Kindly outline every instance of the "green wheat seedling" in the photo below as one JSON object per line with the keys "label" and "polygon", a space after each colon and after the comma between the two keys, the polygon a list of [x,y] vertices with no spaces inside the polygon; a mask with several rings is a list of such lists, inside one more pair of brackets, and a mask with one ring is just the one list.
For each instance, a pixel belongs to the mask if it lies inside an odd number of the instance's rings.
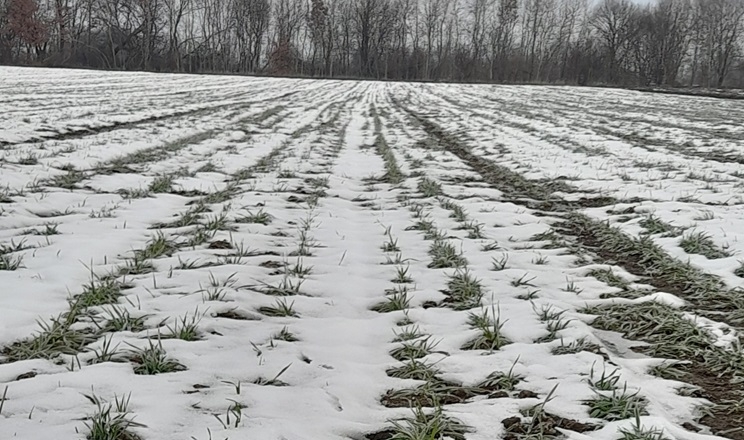
{"label": "green wheat seedling", "polygon": [[449,278],[447,285],[448,302],[455,310],[466,310],[480,306],[483,295],[483,288],[481,282],[466,268],[464,269],[459,269],[453,274]]}
{"label": "green wheat seedling", "polygon": [[495,241],[491,241],[491,242],[483,244],[480,249],[484,252],[488,252],[495,251],[501,249],[500,245]]}
{"label": "green wheat seedling", "polygon": [[429,382],[434,380],[437,374],[439,374],[439,370],[435,368],[433,363],[429,363],[415,359],[409,359],[400,366],[388,369],[385,373],[391,377],[403,379],[408,379],[425,381]]}
{"label": "green wheat seedling", "polygon": [[166,328],[170,332],[163,336],[169,338],[174,338],[186,341],[196,341],[201,339],[201,338],[198,326],[204,315],[198,315],[198,309],[191,317],[187,314],[175,320],[173,325],[167,325]]}
{"label": "green wheat seedling", "polygon": [[424,240],[431,241],[442,241],[447,239],[448,235],[446,231],[439,229],[435,227],[429,230],[425,231],[424,236]]}
{"label": "green wheat seedling", "polygon": [[396,311],[408,309],[410,305],[409,293],[407,287],[403,286],[399,286],[399,288],[394,290],[391,294],[388,295],[385,301],[378,304],[370,309],[379,313],[388,313]]}
{"label": "green wheat seedling", "polygon": [[166,238],[162,231],[158,231],[157,234],[148,241],[145,248],[135,252],[136,258],[145,260],[158,258],[164,256],[170,256],[179,248],[176,242],[170,239]]}
{"label": "green wheat seedling", "polygon": [[236,287],[239,281],[237,272],[233,272],[225,278],[221,279],[216,276],[210,271],[208,279],[208,285],[212,287],[232,288]]}
{"label": "green wheat seedling", "polygon": [[177,361],[168,357],[159,339],[155,344],[151,338],[143,349],[132,346],[132,350],[130,350],[130,358],[136,365],[134,369],[135,374],[142,375],[152,375],[182,371],[187,368]]}
{"label": "green wheat seedling", "polygon": [[583,290],[578,287],[574,280],[567,279],[566,283],[566,287],[562,289],[563,291],[571,293],[580,294]]}
{"label": "green wheat seedling", "polygon": [[423,196],[428,198],[433,197],[441,196],[443,193],[442,188],[440,184],[430,179],[426,178],[421,178],[418,183],[418,190]]}
{"label": "green wheat seedling", "polygon": [[419,203],[411,203],[408,207],[414,218],[419,219],[419,220],[428,218],[430,216],[426,212],[426,205]]}
{"label": "green wheat seedling", "polygon": [[464,229],[468,230],[467,238],[472,239],[485,239],[486,237],[483,231],[485,225],[481,223],[477,223],[474,221],[463,224]]}
{"label": "green wheat seedling", "polygon": [[0,203],[8,203],[6,204],[14,203],[14,200],[11,198],[16,194],[12,194],[10,187],[6,187],[8,188],[4,188],[0,189]]}
{"label": "green wheat seedling", "polygon": [[216,230],[208,230],[204,226],[200,225],[190,233],[188,237],[187,246],[194,247],[202,245],[206,243],[210,240],[214,238],[217,232]]}
{"label": "green wheat seedling", "polygon": [[330,176],[323,177],[318,177],[305,179],[305,182],[313,188],[318,189],[324,188],[326,189],[330,187]]}
{"label": "green wheat seedling", "polygon": [[567,328],[571,321],[572,320],[564,320],[560,318],[553,320],[547,321],[546,327],[548,334],[537,339],[535,342],[539,343],[543,343],[552,341],[558,338],[558,332],[563,330]]}
{"label": "green wheat seedling", "polygon": [[411,260],[409,259],[403,259],[403,257],[401,253],[397,253],[391,257],[390,255],[385,255],[386,261],[380,264],[384,265],[397,265],[399,266]]}
{"label": "green wheat seedling", "polygon": [[311,248],[319,246],[313,237],[309,234],[309,228],[299,228],[298,231],[298,240],[297,249],[289,254],[289,256],[298,257],[307,257],[312,256]]}
{"label": "green wheat seedling", "polygon": [[547,440],[555,437],[550,432],[555,432],[554,427],[554,422],[552,418],[545,410],[545,406],[554,399],[554,395],[558,385],[556,384],[551,390],[543,401],[535,406],[522,411],[523,415],[532,419],[527,423],[524,422],[514,425],[521,428],[523,432],[519,433],[519,438],[526,440]]}
{"label": "green wheat seedling", "polygon": [[653,366],[649,369],[648,373],[654,376],[664,378],[664,379],[680,381],[688,374],[678,368],[677,369],[678,362],[665,362]]}
{"label": "green wheat seedling", "polygon": [[22,233],[25,235],[45,236],[60,235],[61,233],[58,229],[59,224],[55,223],[45,223],[42,229],[30,229]]}
{"label": "green wheat seedling", "polygon": [[438,342],[432,341],[428,335],[426,338],[402,342],[400,346],[393,349],[389,354],[395,359],[402,362],[412,359],[418,359],[434,353],[434,349],[438,344]]}
{"label": "green wheat seedling", "polygon": [[[226,412],[224,421],[219,415],[213,415],[220,423],[225,430],[232,428],[238,428],[242,421],[243,416],[242,411],[245,407],[244,405],[232,399],[227,399],[232,402]],[[210,437],[211,439],[211,432]]]}
{"label": "green wheat seedling", "polygon": [[305,280],[303,279],[294,279],[287,274],[285,265],[285,273],[282,278],[278,283],[272,284],[261,282],[259,287],[251,287],[252,290],[268,295],[277,296],[289,296],[304,295],[301,288]]}
{"label": "green wheat seedling", "polygon": [[484,307],[479,315],[471,312],[470,317],[470,321],[480,333],[477,337],[463,345],[462,350],[485,350],[489,352],[495,351],[512,342],[501,333],[506,321],[501,322],[500,311],[496,306],[492,306],[490,311]]}
{"label": "green wheat seedling", "polygon": [[468,222],[468,213],[459,205],[453,203],[452,212],[449,216],[459,223],[464,223]]}
{"label": "green wheat seedling", "polygon": [[664,221],[652,214],[639,221],[639,225],[645,229],[647,234],[663,234],[666,236],[677,236],[681,234],[682,230]]}
{"label": "green wheat seedling", "polygon": [[149,185],[148,190],[153,193],[168,193],[172,191],[174,176],[170,175],[160,175],[153,180]]}
{"label": "green wheat seedling", "polygon": [[203,228],[207,231],[215,232],[220,231],[225,231],[232,232],[237,231],[237,227],[230,224],[227,210],[224,210],[218,214],[212,216],[208,216],[203,224]]}
{"label": "green wheat seedling", "polygon": [[8,394],[9,386],[6,385],[2,397],[0,397],[0,415],[1,417],[4,406],[5,402],[8,400],[7,396]]}
{"label": "green wheat seedling", "polygon": [[72,356],[85,351],[85,346],[93,342],[98,338],[90,332],[71,328],[77,318],[73,313],[61,315],[51,320],[51,322],[37,321],[41,330],[31,337],[12,344],[2,350],[2,354],[11,362],[32,359],[54,359],[60,355],[68,355]]}
{"label": "green wheat seedling", "polygon": [[116,332],[127,331],[135,333],[145,330],[145,322],[149,315],[133,317],[127,309],[114,305],[105,309],[103,314],[104,324],[99,326],[100,330],[104,332]]}
{"label": "green wheat seedling", "polygon": [[669,438],[665,436],[663,429],[655,428],[645,428],[642,424],[640,419],[641,413],[640,411],[635,411],[635,421],[631,428],[622,428],[618,430],[618,433],[622,435],[621,440],[669,440]]}
{"label": "green wheat seedling", "polygon": [[421,219],[416,222],[411,226],[405,228],[406,231],[419,231],[428,232],[436,229],[436,226],[434,222],[430,220],[426,216],[426,218]]}
{"label": "green wheat seedling", "polygon": [[556,310],[553,305],[542,305],[539,310],[537,308],[535,304],[533,304],[533,310],[536,315],[541,322],[546,322],[550,321],[559,320],[565,312],[565,310],[561,311]]}
{"label": "green wheat seedling", "polygon": [[262,209],[255,212],[249,211],[247,215],[239,218],[235,221],[238,223],[254,224],[269,225],[273,220],[273,216],[269,214]]}
{"label": "green wheat seedling", "polygon": [[80,183],[88,177],[83,173],[76,170],[70,170],[65,174],[57,175],[47,181],[46,184],[49,186],[57,187],[65,189],[72,190],[76,188],[78,183]]}
{"label": "green wheat seedling", "polygon": [[218,301],[222,302],[226,301],[228,291],[225,287],[206,286],[208,287],[201,288],[196,292],[201,294],[203,302],[214,301]]}
{"label": "green wheat seedling", "polygon": [[427,335],[422,332],[418,325],[411,325],[399,332],[394,331],[395,335],[394,342],[401,342],[416,339]]}
{"label": "green wheat seedling", "polygon": [[116,304],[121,296],[121,283],[113,278],[101,278],[91,274],[91,281],[83,286],[83,292],[70,301],[76,307],[86,308],[110,304]]}
{"label": "green wheat seedling", "polygon": [[293,307],[295,302],[287,303],[286,299],[277,299],[273,306],[264,306],[259,308],[258,311],[266,316],[273,317],[297,317],[299,316]]}
{"label": "green wheat seedling", "polygon": [[290,332],[288,328],[285,325],[278,333],[274,334],[271,338],[274,340],[279,340],[287,342],[295,342],[299,340],[294,334]]}
{"label": "green wheat seedling", "polygon": [[443,209],[451,211],[449,217],[454,219],[459,223],[463,223],[468,221],[468,215],[462,206],[449,199],[440,196],[439,201],[440,205]]}
{"label": "green wheat seedling", "polygon": [[507,373],[499,372],[494,372],[488,375],[488,377],[477,385],[478,388],[485,389],[491,391],[501,390],[506,391],[513,391],[518,383],[525,379],[523,376],[514,373],[514,368],[519,360],[517,358]]}
{"label": "green wheat seedling", "polygon": [[600,348],[598,345],[591,342],[585,337],[583,337],[569,343],[567,345],[561,337],[561,345],[553,348],[551,351],[553,355],[574,354],[578,353],[582,351],[594,352],[595,353],[599,352]]}
{"label": "green wheat seedling", "polygon": [[84,423],[89,432],[87,435],[87,440],[139,440],[139,437],[130,431],[131,428],[143,428],[147,426],[135,422],[128,409],[131,394],[125,397],[115,397],[115,403],[106,403],[94,395],[86,395],[84,396],[96,406],[96,412]]}
{"label": "green wheat seedling", "polygon": [[252,383],[263,386],[288,386],[288,384],[278,379],[291,367],[292,364],[288,364],[279,371],[277,375],[270,379],[265,379],[267,378],[260,377]]}
{"label": "green wheat seedling", "polygon": [[125,264],[119,268],[118,276],[137,275],[141,275],[151,273],[155,271],[155,268],[152,262],[146,259],[140,258],[136,254],[134,258],[125,260]]}
{"label": "green wheat seedling", "polygon": [[193,209],[180,213],[174,221],[167,223],[159,223],[154,225],[153,229],[183,228],[199,224],[201,217],[201,213],[205,212],[200,209],[195,209],[191,208]]}
{"label": "green wheat seedling", "polygon": [[381,156],[383,160],[386,172],[380,180],[392,184],[400,184],[403,180],[404,176],[399,167],[394,153],[387,143],[384,137],[381,133],[378,133],[375,142],[375,147],[377,154]]}
{"label": "green wheat seedling", "polygon": [[205,205],[216,204],[223,203],[228,201],[236,195],[240,193],[240,188],[238,182],[231,182],[223,189],[207,195],[201,198],[199,202]]}
{"label": "green wheat seedling", "polygon": [[313,266],[306,266],[301,258],[298,258],[294,265],[285,264],[285,274],[289,276],[293,276],[299,278],[305,278],[311,274],[313,270]]}
{"label": "green wheat seedling", "polygon": [[247,246],[242,241],[239,243],[233,242],[229,244],[229,246],[223,244],[223,247],[232,250],[229,254],[218,257],[218,263],[215,265],[221,265],[242,264],[244,258],[262,255],[262,252],[258,250],[254,250]]}
{"label": "green wheat seedling", "polygon": [[413,416],[397,420],[389,420],[393,427],[391,440],[432,440],[441,439],[464,440],[466,433],[470,431],[468,427],[458,420],[444,415],[442,407],[438,405],[433,412],[428,415],[421,407],[413,408]]}
{"label": "green wheat seedling", "polygon": [[525,273],[523,276],[518,279],[512,280],[511,283],[512,286],[517,287],[527,286],[532,287],[537,287],[532,283],[536,278],[537,277],[533,277],[529,278],[529,274]]}
{"label": "green wheat seedling", "polygon": [[[218,169],[216,165],[210,161],[209,161],[196,170],[196,173],[205,173],[218,172]],[[244,179],[239,179],[242,180],[246,180]]]}
{"label": "green wheat seedling", "polygon": [[142,199],[147,198],[151,196],[151,192],[146,188],[139,188],[133,189],[120,189],[118,192],[121,197],[125,200],[131,201],[137,199]]}
{"label": "green wheat seedling", "polygon": [[628,288],[629,283],[619,276],[613,272],[611,268],[605,269],[595,269],[589,272],[587,275],[593,277],[599,281],[603,282],[609,286],[624,289]]}
{"label": "green wheat seedling", "polygon": [[[734,270],[734,274],[739,277],[742,278],[744,278],[744,261],[739,261],[739,267],[738,267]],[[0,267],[2,267],[2,263],[0,261]]]}
{"label": "green wheat seedling", "polygon": [[387,237],[387,241],[383,243],[382,248],[383,252],[400,252],[400,248],[398,246],[398,240],[392,234],[392,227],[385,227],[385,236]]}
{"label": "green wheat seedling", "polygon": [[26,240],[25,238],[16,243],[12,238],[9,244],[0,244],[0,255],[5,255],[26,250],[32,248],[26,245]]}
{"label": "green wheat seedling", "polygon": [[118,205],[110,207],[104,207],[99,210],[91,210],[88,218],[97,219],[113,218],[115,213],[116,209],[118,209]]}
{"label": "green wheat seedling", "polygon": [[506,269],[507,267],[508,262],[509,258],[508,254],[504,254],[499,258],[493,257],[492,260],[492,266],[491,270],[494,271],[502,271]]}
{"label": "green wheat seedling", "polygon": [[647,405],[646,399],[639,396],[637,392],[631,394],[627,392],[627,384],[622,391],[617,390],[613,390],[611,394],[600,394],[598,391],[595,398],[585,403],[589,406],[590,416],[594,418],[600,418],[605,420],[612,421],[627,419],[633,417],[637,414],[646,415],[648,414],[645,409]]}
{"label": "green wheat seedling", "polygon": [[180,270],[193,270],[208,267],[212,264],[209,263],[201,263],[199,259],[191,260],[184,260],[178,255],[178,260],[179,264],[174,268]]}
{"label": "green wheat seedling", "polygon": [[732,255],[724,249],[719,248],[707,233],[703,232],[694,232],[683,236],[679,243],[680,247],[686,252],[690,254],[699,254],[711,259],[716,259],[725,258]]}
{"label": "green wheat seedling", "polygon": [[22,255],[15,256],[6,254],[0,254],[0,271],[15,271],[26,266],[23,265],[24,256]]}
{"label": "green wheat seedling", "polygon": [[410,270],[410,265],[406,265],[405,267],[401,266],[396,266],[396,276],[391,281],[397,284],[403,284],[412,283],[413,281],[409,274]]}
{"label": "green wheat seedling", "polygon": [[432,259],[432,262],[427,266],[430,268],[434,268],[438,269],[443,268],[457,268],[467,266],[467,261],[463,256],[452,244],[445,240],[435,240],[428,252]]}
{"label": "green wheat seedling", "polygon": [[590,373],[589,378],[587,379],[590,386],[597,390],[604,391],[612,391],[618,389],[620,380],[621,378],[619,373],[619,369],[615,369],[608,373],[606,369],[604,369],[599,377],[595,377],[594,365],[593,364]]}
{"label": "green wheat seedling", "polygon": [[90,362],[90,364],[94,364],[106,362],[114,362],[121,361],[123,352],[119,351],[118,348],[120,344],[113,345],[113,337],[109,336],[108,338],[104,337],[100,348],[93,349],[94,358]]}
{"label": "green wheat seedling", "polygon": [[31,153],[19,159],[18,162],[19,165],[36,165],[39,163],[38,158],[35,154]]}
{"label": "green wheat seedling", "polygon": [[565,247],[571,247],[555,230],[551,229],[550,230],[537,234],[533,235],[529,240],[535,242],[549,242],[540,246],[541,249],[557,249]]}
{"label": "green wheat seedling", "polygon": [[515,298],[528,301],[533,301],[538,298],[539,289],[534,289],[536,290],[528,290],[527,293],[519,295]]}
{"label": "green wheat seedling", "polygon": [[[705,353],[709,356],[709,360],[720,359],[725,361],[726,355],[724,351],[713,348],[716,338],[705,329],[683,316],[681,312],[669,306],[656,302],[649,302],[633,305],[615,305],[598,309],[598,317],[591,323],[594,327],[605,330],[616,331],[625,335],[628,340],[640,340],[650,343],[649,352],[657,357],[673,359],[683,359],[698,358]],[[711,362],[708,367],[712,369],[717,366]]]}

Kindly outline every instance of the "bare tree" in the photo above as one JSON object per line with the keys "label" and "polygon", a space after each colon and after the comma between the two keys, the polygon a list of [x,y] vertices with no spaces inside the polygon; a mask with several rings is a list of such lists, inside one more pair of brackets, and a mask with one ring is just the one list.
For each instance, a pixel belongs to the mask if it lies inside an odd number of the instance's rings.
{"label": "bare tree", "polygon": [[630,0],[463,0],[0,0],[0,62],[198,72],[270,73],[284,75],[310,75],[462,81],[591,83],[657,85],[695,84],[709,87],[744,86],[744,0],[653,0],[642,7]]}
{"label": "bare tree", "polygon": [[697,0],[695,7],[695,21],[698,28],[698,34],[701,38],[697,42],[699,51],[703,59],[701,70],[708,87],[713,86],[722,87],[737,55],[741,51],[740,42],[744,17],[744,3],[740,0]]}
{"label": "bare tree", "polygon": [[601,42],[603,43],[607,60],[606,64],[608,73],[607,77],[610,82],[617,81],[617,70],[626,54],[624,52],[627,48],[627,44],[630,39],[633,20],[636,7],[628,0],[603,0],[599,7],[595,10],[592,22]]}

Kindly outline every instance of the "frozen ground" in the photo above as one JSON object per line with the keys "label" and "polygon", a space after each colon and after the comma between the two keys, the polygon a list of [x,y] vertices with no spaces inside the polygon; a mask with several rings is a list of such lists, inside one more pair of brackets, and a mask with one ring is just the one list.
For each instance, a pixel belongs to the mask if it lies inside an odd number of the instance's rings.
{"label": "frozen ground", "polygon": [[744,107],[732,101],[604,89],[410,84],[0,68],[0,438],[31,440],[57,438],[105,440],[329,439],[422,440],[440,438],[534,440],[565,438],[607,440],[744,439],[744,360],[740,333],[744,323],[743,263]]}

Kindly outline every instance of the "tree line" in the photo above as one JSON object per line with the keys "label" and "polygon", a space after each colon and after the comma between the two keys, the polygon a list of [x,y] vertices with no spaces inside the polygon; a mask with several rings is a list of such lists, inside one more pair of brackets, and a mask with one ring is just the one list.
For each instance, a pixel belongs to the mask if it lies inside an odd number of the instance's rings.
{"label": "tree line", "polygon": [[410,80],[663,86],[744,87],[744,0],[658,0],[647,5],[621,0],[0,0],[0,63],[9,64],[181,72],[261,74]]}

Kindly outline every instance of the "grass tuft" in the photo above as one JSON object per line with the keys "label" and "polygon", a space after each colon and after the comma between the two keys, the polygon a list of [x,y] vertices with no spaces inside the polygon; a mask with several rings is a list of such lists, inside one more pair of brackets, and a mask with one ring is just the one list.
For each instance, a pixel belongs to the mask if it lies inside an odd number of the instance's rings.
{"label": "grass tuft", "polygon": [[177,361],[168,357],[159,339],[156,344],[150,339],[147,346],[143,348],[134,348],[131,352],[131,359],[136,365],[134,369],[135,374],[142,375],[152,375],[182,371],[187,368]]}
{"label": "grass tuft", "polygon": [[388,313],[409,308],[410,300],[407,287],[403,286],[399,286],[397,289],[393,290],[391,294],[387,295],[386,301],[380,303],[370,309],[380,313]]}
{"label": "grass tuft", "polygon": [[452,244],[445,240],[441,239],[437,239],[432,244],[428,252],[432,259],[432,262],[427,266],[430,268],[457,268],[467,266],[467,261],[463,255]]}
{"label": "grass tuft", "polygon": [[295,302],[289,303],[284,299],[277,299],[273,306],[264,306],[259,308],[258,311],[266,316],[273,317],[299,317],[298,313],[293,308]]}
{"label": "grass tuft", "polygon": [[390,440],[432,440],[441,439],[464,440],[466,433],[470,431],[468,427],[458,420],[445,416],[442,408],[437,406],[433,412],[428,414],[421,407],[413,408],[413,416],[397,420],[390,421],[393,425],[393,434]]}
{"label": "grass tuft", "polygon": [[680,247],[686,252],[690,254],[697,254],[702,255],[709,259],[716,259],[725,258],[732,255],[724,249],[719,248],[709,235],[704,232],[694,232],[684,236],[679,243]]}
{"label": "grass tuft", "polygon": [[474,308],[480,306],[483,295],[483,289],[481,281],[476,278],[467,268],[463,269],[458,269],[454,274],[450,276],[447,285],[448,289],[446,293],[448,296],[446,303],[457,310],[465,310]]}
{"label": "grass tuft", "polygon": [[462,350],[485,350],[489,352],[497,350],[506,345],[512,342],[502,334],[502,329],[506,321],[502,322],[500,318],[500,311],[495,306],[490,309],[483,308],[480,314],[470,313],[470,322],[472,327],[481,333],[475,338],[463,345]]}
{"label": "grass tuft", "polygon": [[87,440],[138,440],[141,438],[130,431],[130,428],[146,427],[144,425],[134,422],[128,407],[131,395],[119,397],[115,397],[115,402],[111,403],[104,403],[101,399],[94,395],[86,395],[85,397],[97,406],[97,410],[88,420],[85,424],[89,432],[86,437]]}
{"label": "grass tuft", "polygon": [[627,419],[633,417],[637,414],[646,415],[645,409],[648,403],[645,398],[639,396],[638,392],[632,393],[628,393],[626,387],[622,391],[614,390],[610,394],[598,393],[595,398],[586,402],[589,407],[591,417],[612,421]]}

